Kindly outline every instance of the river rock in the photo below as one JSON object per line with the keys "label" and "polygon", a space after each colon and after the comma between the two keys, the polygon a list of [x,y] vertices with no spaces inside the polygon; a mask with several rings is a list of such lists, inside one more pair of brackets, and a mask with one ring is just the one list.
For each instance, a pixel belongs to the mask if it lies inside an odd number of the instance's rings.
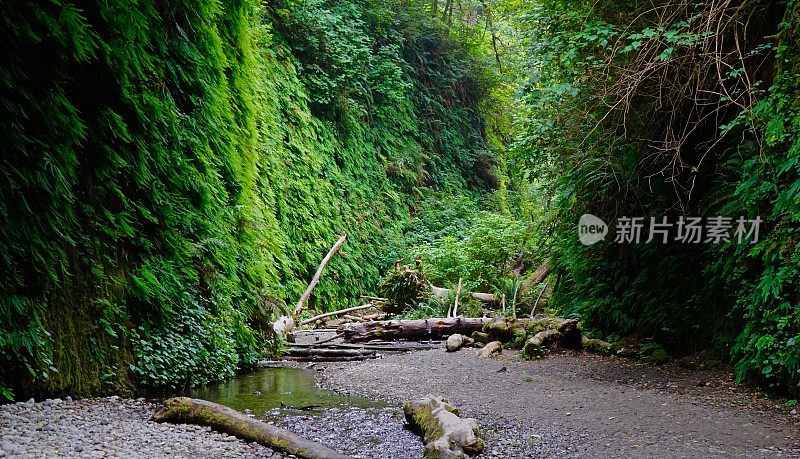
{"label": "river rock", "polygon": [[475,342],[472,338],[459,334],[454,334],[447,338],[446,345],[446,352],[454,352],[466,346],[471,346]]}
{"label": "river rock", "polygon": [[498,341],[492,341],[482,348],[476,352],[476,356],[483,358],[487,358],[498,355],[502,352],[502,344]]}

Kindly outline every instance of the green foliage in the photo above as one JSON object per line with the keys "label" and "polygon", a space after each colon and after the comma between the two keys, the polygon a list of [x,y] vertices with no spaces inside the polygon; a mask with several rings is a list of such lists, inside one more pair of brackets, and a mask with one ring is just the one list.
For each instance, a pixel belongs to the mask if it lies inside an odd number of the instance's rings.
{"label": "green foliage", "polygon": [[446,317],[449,305],[450,304],[437,298],[430,297],[411,308],[406,310],[401,316],[402,319],[407,319],[411,320],[416,319],[422,319],[442,317]]}
{"label": "green foliage", "polygon": [[348,233],[348,243],[330,264],[309,305],[316,310],[335,309],[376,288],[388,261],[383,252],[408,226],[417,188],[426,184],[456,194],[496,186],[494,153],[487,149],[479,105],[486,92],[484,84],[472,80],[466,69],[479,68],[473,56],[437,19],[418,24],[417,17],[390,3],[303,1],[274,2],[266,6],[254,1],[157,3],[124,1],[3,5],[0,85],[1,136],[0,219],[0,387],[21,397],[33,392],[69,392],[80,395],[129,389],[133,383],[162,387],[194,385],[229,376],[238,368],[251,365],[266,344],[256,342],[275,307],[298,297],[337,234]]}
{"label": "green foliage", "polygon": [[800,16],[797,11],[795,2],[791,2],[782,26],[779,45],[776,52],[777,78],[767,97],[754,107],[751,121],[746,118],[739,123],[747,125],[749,120],[763,136],[764,146],[763,154],[750,156],[743,164],[740,181],[736,189],[736,204],[759,212],[769,223],[769,227],[758,244],[729,255],[752,267],[746,288],[740,291],[740,309],[747,320],[733,350],[738,362],[736,366],[738,380],[755,375],[777,390],[787,388],[793,393],[800,391],[800,279],[800,97],[800,82],[796,79],[800,68],[800,59],[797,54],[797,45],[800,40]]}
{"label": "green foliage", "polygon": [[[606,334],[638,334],[679,353],[710,346],[733,357],[740,380],[753,375],[779,389],[797,391],[800,380],[800,347],[794,343],[798,333],[798,234],[797,87],[797,1],[744,1],[735,5],[660,1],[646,7],[636,2],[596,3],[566,0],[550,0],[523,7],[519,27],[537,58],[532,61],[510,160],[521,166],[511,182],[524,183],[527,178],[536,177],[536,191],[545,197],[545,212],[533,214],[550,237],[540,245],[549,249],[557,282],[552,303],[564,313],[579,315],[588,325]],[[579,217],[588,212],[612,223],[620,216],[667,217],[673,222],[680,216],[761,216],[764,220],[759,244],[619,244],[607,241],[588,247],[579,244],[575,229]],[[734,50],[720,45],[738,37],[748,37]],[[756,24],[743,18],[757,15],[762,19]],[[724,73],[706,71],[722,64]]]}
{"label": "green foliage", "polygon": [[[136,364],[130,367],[140,384],[152,387],[176,389],[179,385],[194,386],[233,376],[235,368],[252,366],[259,356],[254,350],[255,346],[252,332],[241,324],[229,324],[224,321],[236,321],[236,316],[216,317],[209,317],[203,308],[184,310],[180,316],[158,328],[147,322],[131,332],[135,350]],[[230,329],[238,329],[235,341],[230,339]]]}
{"label": "green foliage", "polygon": [[431,286],[430,282],[424,274],[419,271],[404,266],[396,265],[386,273],[380,286],[379,293],[385,298],[389,300],[389,310],[396,312],[402,312],[409,309],[412,309],[425,302],[431,297]]}
{"label": "green foliage", "polygon": [[407,243],[414,245],[422,243],[432,243],[446,236],[450,236],[459,239],[464,238],[480,206],[473,197],[465,194],[453,195],[442,192],[433,192],[425,196],[419,205],[408,229]]}
{"label": "green foliage", "polygon": [[455,285],[461,276],[465,290],[488,292],[502,290],[503,278],[511,274],[511,269],[516,258],[524,250],[529,249],[532,243],[529,229],[524,223],[507,216],[492,212],[482,211],[473,215],[469,226],[463,230],[463,239],[457,239],[452,236],[445,236],[431,243],[424,243],[414,248],[414,253],[420,256],[422,269],[435,285]]}
{"label": "green foliage", "polygon": [[657,365],[661,365],[667,363],[670,359],[669,355],[661,345],[655,342],[648,342],[641,346],[638,351],[638,357],[645,362]]}

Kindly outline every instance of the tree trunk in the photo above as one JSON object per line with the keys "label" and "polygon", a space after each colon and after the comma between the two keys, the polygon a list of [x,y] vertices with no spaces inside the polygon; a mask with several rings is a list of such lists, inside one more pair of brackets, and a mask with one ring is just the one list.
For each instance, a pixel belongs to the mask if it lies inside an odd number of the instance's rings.
{"label": "tree trunk", "polygon": [[164,407],[153,415],[152,420],[158,422],[185,423],[207,426],[215,430],[229,434],[246,441],[253,441],[268,447],[304,458],[313,459],[349,459],[349,457],[319,443],[306,439],[286,430],[247,416],[233,409],[208,401],[183,397],[168,398],[164,403]]}
{"label": "tree trunk", "polygon": [[480,454],[485,447],[484,441],[479,437],[478,424],[473,418],[460,418],[457,409],[439,397],[429,395],[424,398],[405,402],[403,408],[407,422],[422,435],[425,446],[423,454],[424,458],[450,459],[463,458],[465,454],[471,456]]}
{"label": "tree trunk", "polygon": [[[489,293],[473,292],[469,293],[470,297],[476,300],[480,301],[484,303],[495,303],[499,302],[499,301],[496,295]],[[447,299],[451,291],[450,289],[432,286],[431,287],[431,294],[435,297],[443,300]]]}
{"label": "tree trunk", "polygon": [[336,311],[329,312],[315,316],[309,319],[304,320],[300,322],[300,325],[307,325],[322,319],[351,312],[357,311],[374,307],[372,303],[363,305],[344,309]]}
{"label": "tree trunk", "polygon": [[298,360],[303,359],[313,360],[316,358],[349,358],[354,360],[376,358],[377,354],[375,350],[355,349],[328,348],[322,347],[318,348],[312,347],[292,347],[287,350],[285,356],[294,358]]}
{"label": "tree trunk", "polygon": [[378,339],[392,340],[397,339],[411,339],[415,340],[443,338],[456,333],[468,335],[476,331],[481,331],[484,324],[491,322],[492,318],[439,318],[412,320],[395,320],[360,323],[349,323],[340,325],[337,331],[348,342],[360,342]]}

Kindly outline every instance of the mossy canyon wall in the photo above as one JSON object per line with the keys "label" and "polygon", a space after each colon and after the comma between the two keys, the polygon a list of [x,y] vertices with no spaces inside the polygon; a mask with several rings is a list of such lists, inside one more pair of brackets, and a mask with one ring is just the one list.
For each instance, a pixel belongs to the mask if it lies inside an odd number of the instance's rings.
{"label": "mossy canyon wall", "polygon": [[472,58],[431,21],[413,19],[400,8],[363,1],[144,1],[88,1],[4,5],[0,62],[0,159],[0,390],[17,398],[45,393],[93,394],[126,391],[138,386],[173,388],[227,377],[254,363],[264,347],[264,327],[285,302],[298,297],[321,257],[339,234],[348,233],[348,244],[332,262],[313,296],[316,309],[334,309],[375,287],[408,221],[416,198],[430,188],[458,193],[497,185],[478,107],[483,96],[480,83],[468,77]]}

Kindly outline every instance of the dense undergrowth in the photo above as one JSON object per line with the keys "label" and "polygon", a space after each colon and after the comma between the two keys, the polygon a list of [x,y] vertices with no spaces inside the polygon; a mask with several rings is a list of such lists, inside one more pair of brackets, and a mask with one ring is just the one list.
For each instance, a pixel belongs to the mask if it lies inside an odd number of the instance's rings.
{"label": "dense undergrowth", "polygon": [[324,252],[341,233],[349,240],[314,291],[312,309],[338,309],[377,287],[382,270],[405,248],[404,233],[416,201],[431,193],[474,196],[501,186],[495,150],[486,141],[492,137],[484,122],[482,102],[494,83],[466,40],[451,33],[441,19],[422,14],[407,2],[293,0],[198,2],[26,2],[2,7],[2,41],[0,219],[0,389],[18,397],[46,393],[85,394],[126,391],[137,385],[164,388],[201,384],[250,366],[261,353],[270,318],[301,292]]}
{"label": "dense undergrowth", "polygon": [[[798,49],[800,12],[795,1],[691,2],[668,0],[651,3],[545,0],[524,8],[518,24],[536,61],[530,66],[512,159],[522,164],[521,173],[536,178],[535,193],[545,209],[536,220],[545,228],[542,249],[551,254],[557,282],[551,304],[566,314],[577,314],[601,336],[637,335],[679,354],[710,348],[733,359],[739,380],[754,377],[772,388],[797,393],[800,388],[800,238],[800,175]],[[731,216],[731,241],[689,243],[676,240],[679,218]],[[579,242],[576,223],[584,212],[598,216],[611,226],[605,241],[586,247]],[[641,243],[615,243],[619,217],[644,217]],[[762,219],[758,243],[739,243],[733,236],[739,217]],[[658,236],[647,244],[650,216],[673,223],[667,244]]]}

